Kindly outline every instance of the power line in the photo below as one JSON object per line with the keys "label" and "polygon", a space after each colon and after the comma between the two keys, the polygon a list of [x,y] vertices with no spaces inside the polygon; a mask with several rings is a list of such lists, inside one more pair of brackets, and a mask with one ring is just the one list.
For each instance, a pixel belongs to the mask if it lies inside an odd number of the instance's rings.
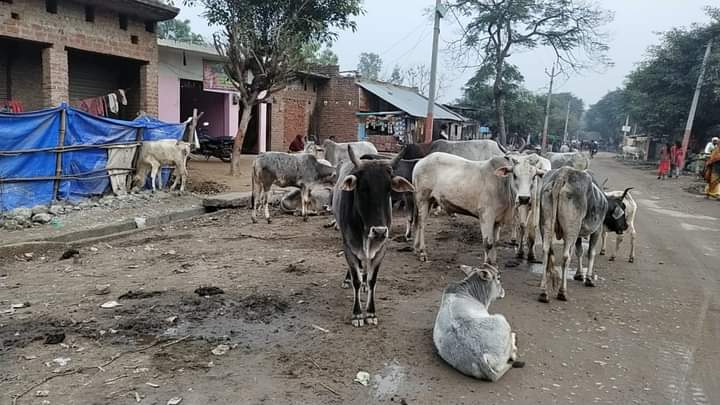
{"label": "power line", "polygon": [[384,56],[398,45],[408,38],[413,34],[414,34],[420,29],[429,25],[428,24],[425,20],[417,26],[413,28],[413,29],[400,39],[394,43],[389,47],[383,51],[379,53],[382,56]]}

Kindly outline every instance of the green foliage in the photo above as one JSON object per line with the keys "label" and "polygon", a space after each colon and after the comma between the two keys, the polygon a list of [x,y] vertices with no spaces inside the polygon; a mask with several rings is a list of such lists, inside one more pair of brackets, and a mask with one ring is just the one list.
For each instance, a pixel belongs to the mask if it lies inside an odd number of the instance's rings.
{"label": "green foliage", "polygon": [[632,72],[627,76],[625,87],[609,93],[587,112],[586,126],[588,130],[600,132],[604,138],[618,141],[622,135],[620,131],[628,113],[632,125],[638,125],[639,131],[651,135],[678,138],[683,132],[707,44],[711,38],[715,38],[714,48],[709,61],[695,118],[693,132],[701,135],[720,123],[717,113],[720,109],[720,9],[707,7],[707,13],[716,20],[705,26],[695,25],[688,28],[676,28],[662,34],[660,43],[650,48],[646,59]]}
{"label": "green foliage", "polygon": [[368,53],[364,52],[361,53],[357,68],[360,75],[364,78],[378,80],[381,71],[383,63],[381,58],[378,54],[372,53]]}
{"label": "green foliage", "polygon": [[456,0],[450,6],[469,21],[464,30],[464,35],[456,44],[461,54],[468,55],[467,48],[472,48],[480,59],[480,76],[483,82],[492,76],[493,101],[497,107],[495,112],[500,141],[505,142],[505,125],[504,110],[505,98],[513,94],[512,83],[518,79],[513,77],[517,73],[516,69],[505,60],[514,52],[542,47],[548,47],[554,50],[561,66],[575,70],[583,69],[588,63],[601,64],[609,63],[605,56],[608,47],[604,42],[604,36],[598,29],[613,18],[610,13],[600,9],[591,1],[547,0],[507,1],[483,0]]}
{"label": "green foliage", "polygon": [[312,41],[305,44],[301,49],[301,60],[305,61],[306,64],[327,65],[338,65],[339,59],[337,55],[333,52],[329,46],[321,50],[321,44],[318,42]]}
{"label": "green foliage", "polygon": [[189,20],[184,20],[175,19],[171,20],[163,21],[158,24],[158,37],[162,39],[166,39],[195,44],[200,45],[205,45],[208,43],[202,35],[192,32]]}
{"label": "green foliage", "polygon": [[401,69],[400,66],[396,65],[393,69],[393,70],[390,76],[387,80],[389,83],[397,85],[402,85],[404,82],[404,77]]}

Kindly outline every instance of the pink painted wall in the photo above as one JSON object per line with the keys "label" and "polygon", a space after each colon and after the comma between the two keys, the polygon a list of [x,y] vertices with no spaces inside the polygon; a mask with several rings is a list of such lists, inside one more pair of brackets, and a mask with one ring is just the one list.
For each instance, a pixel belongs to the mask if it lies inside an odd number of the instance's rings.
{"label": "pink painted wall", "polygon": [[159,120],[167,122],[180,122],[180,81],[177,75],[161,72],[160,72],[158,81],[159,91]]}
{"label": "pink painted wall", "polygon": [[225,101],[226,115],[226,127],[228,131],[228,136],[235,137],[239,123],[239,110],[240,112],[239,103],[233,106],[232,100],[233,96],[232,94],[228,94]]}

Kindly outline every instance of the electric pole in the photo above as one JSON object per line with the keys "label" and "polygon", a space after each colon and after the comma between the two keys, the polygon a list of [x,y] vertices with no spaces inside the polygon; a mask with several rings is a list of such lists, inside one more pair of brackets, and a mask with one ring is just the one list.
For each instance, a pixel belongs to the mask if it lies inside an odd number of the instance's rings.
{"label": "electric pole", "polygon": [[549,90],[547,96],[546,109],[544,123],[542,138],[542,153],[547,153],[547,142],[548,132],[549,118],[551,103],[552,91],[553,87],[554,79],[559,73],[556,75],[555,71],[556,63],[553,63],[551,74],[546,71],[546,73],[550,78]]}
{"label": "electric pole", "polygon": [[700,94],[702,87],[707,64],[711,53],[712,39],[707,44],[705,53],[701,67],[700,72],[692,101],[690,110],[683,136],[682,148],[684,160],[687,156],[687,151],[689,144],[690,137],[698,103]]}
{"label": "electric pole", "polygon": [[568,126],[570,111],[571,99],[568,100],[568,101],[566,117],[564,128],[563,143],[567,143],[568,131]]}
{"label": "electric pole", "polygon": [[437,65],[438,53],[438,46],[440,30],[440,22],[447,10],[442,4],[441,0],[436,0],[434,19],[434,29],[432,55],[429,93],[428,102],[427,114],[424,127],[424,137],[425,143],[432,143],[433,127],[433,118],[435,102],[436,90]]}

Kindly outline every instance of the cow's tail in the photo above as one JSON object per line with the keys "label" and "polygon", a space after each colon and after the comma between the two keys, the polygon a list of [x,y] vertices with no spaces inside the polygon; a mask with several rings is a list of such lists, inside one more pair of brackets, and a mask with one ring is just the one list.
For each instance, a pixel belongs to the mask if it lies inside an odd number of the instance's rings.
{"label": "cow's tail", "polygon": [[[550,228],[545,230],[543,237],[543,243],[552,245],[553,242],[556,236],[560,236],[561,232],[558,232],[558,213],[560,202],[560,193],[566,182],[564,177],[559,176],[553,183],[551,191],[553,206],[551,214]],[[546,270],[547,290],[550,295],[555,295],[558,291],[562,284],[561,275],[555,267],[554,260],[550,260],[551,255],[547,257]]]}

